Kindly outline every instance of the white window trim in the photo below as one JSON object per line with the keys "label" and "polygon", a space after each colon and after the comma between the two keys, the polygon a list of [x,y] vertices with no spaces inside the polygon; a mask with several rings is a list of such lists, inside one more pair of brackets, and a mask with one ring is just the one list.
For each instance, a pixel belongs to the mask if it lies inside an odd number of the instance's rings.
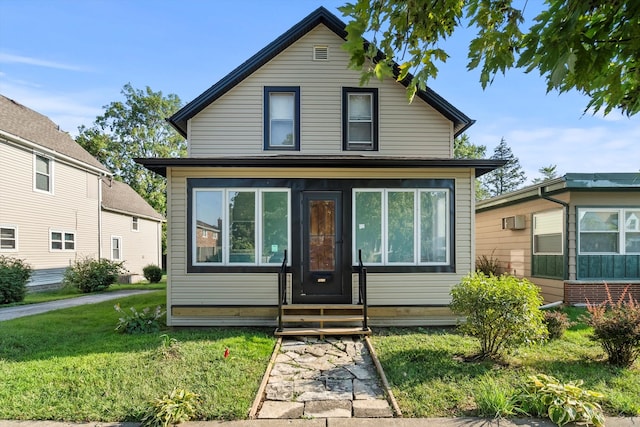
{"label": "white window trim", "polygon": [[[110,241],[110,259],[116,261],[121,261],[124,259],[123,252],[123,240],[122,236],[112,235]],[[119,242],[119,258],[114,258],[113,255],[114,246],[113,243],[114,239],[118,240]]]}
{"label": "white window trim", "polygon": [[[53,253],[64,252],[76,252],[77,244],[77,236],[76,231],[65,230],[57,229],[49,229],[49,252],[55,252]],[[61,233],[62,237],[61,244],[62,242],[62,249],[56,249],[52,248],[52,244],[54,241],[52,237],[52,233]],[[73,243],[74,241],[74,249],[65,249],[65,234],[72,234],[74,238]]]}
{"label": "white window trim", "polygon": [[[356,237],[355,233],[357,229],[356,216],[356,193],[367,192],[382,193],[381,234],[381,262],[368,262],[367,265],[372,266],[433,266],[450,265],[451,244],[450,219],[449,214],[451,205],[450,194],[450,190],[445,188],[417,188],[413,189],[399,188],[354,188],[352,192],[352,243],[353,265],[358,265],[358,252]],[[414,235],[416,236],[414,240],[413,258],[413,262],[388,262],[388,192],[410,192],[414,193]],[[445,192],[447,212],[445,228],[446,233],[445,237],[446,247],[446,260],[442,262],[424,262],[420,261],[420,257],[422,246],[420,222],[421,214],[420,195],[424,192]]]}
{"label": "white window trim", "polygon": [[14,231],[14,248],[9,249],[3,248],[0,247],[0,252],[18,252],[19,250],[18,243],[19,241],[18,226],[5,224],[0,224],[0,229],[13,229]]}
{"label": "white window trim", "polygon": [[[565,237],[564,214],[564,209],[556,209],[554,210],[542,211],[533,213],[532,218],[532,246],[531,250],[533,255],[564,255],[565,247]],[[535,236],[542,235],[547,235],[551,233],[536,233],[536,217],[540,215],[551,214],[553,213],[555,214],[559,213],[561,216],[561,225],[560,229],[561,241],[561,252],[536,252],[535,243]]]}
{"label": "white window trim", "polygon": [[136,216],[133,216],[131,221],[131,231],[135,232],[139,232],[140,230],[140,218]]}
{"label": "white window trim", "polygon": [[[625,219],[627,210],[636,211],[640,210],[638,207],[628,207],[624,208],[620,207],[579,207],[577,210],[576,226],[577,244],[578,255],[636,255],[640,252],[626,252],[626,232]],[[580,243],[581,235],[591,233],[595,234],[607,232],[582,231],[580,228],[580,220],[583,212],[616,212],[618,215],[618,229],[616,232],[618,235],[618,252],[582,252]],[[609,233],[614,233],[612,229]]]}
{"label": "white window trim", "polygon": [[[54,195],[54,180],[55,160],[50,156],[38,152],[34,152],[33,159],[33,191],[43,194],[47,194]],[[37,157],[41,157],[47,159],[49,162],[49,191],[43,190],[37,188]]]}
{"label": "white window trim", "polygon": [[[270,192],[282,193],[286,192],[288,201],[287,212],[287,231],[288,237],[287,252],[291,255],[291,192],[289,188],[230,188],[201,187],[193,189],[192,196],[192,244],[192,253],[191,266],[233,267],[252,266],[268,266],[272,267],[280,264],[278,263],[272,263],[262,262],[263,254],[263,247],[264,227],[262,215],[262,194]],[[256,200],[254,214],[256,225],[255,248],[254,256],[256,261],[247,263],[233,262],[229,261],[230,257],[229,204],[229,192],[254,192]],[[197,262],[197,227],[193,226],[197,223],[196,214],[197,192],[222,192],[222,213],[221,218],[223,226],[220,232],[221,245],[223,254],[222,262]],[[290,265],[291,257],[286,261]]]}

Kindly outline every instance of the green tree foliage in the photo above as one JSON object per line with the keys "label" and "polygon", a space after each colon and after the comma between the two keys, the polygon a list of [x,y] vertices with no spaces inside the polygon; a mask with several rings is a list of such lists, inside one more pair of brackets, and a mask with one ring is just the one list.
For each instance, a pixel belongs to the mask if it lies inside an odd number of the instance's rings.
{"label": "green tree foliage", "polygon": [[553,179],[557,177],[557,165],[551,165],[540,168],[538,172],[543,176],[532,180],[532,183],[535,184],[540,183],[547,180]]}
{"label": "green tree foliage", "polygon": [[186,141],[164,120],[180,108],[181,102],[177,95],[163,96],[162,92],[154,92],[147,86],[145,90],[135,89],[130,84],[126,84],[121,91],[125,101],[115,101],[104,107],[104,114],[97,117],[93,125],[89,128],[81,126],[76,141],[115,174],[115,178],[128,184],[137,192],[158,212],[166,215],[166,179],[148,170],[134,161],[135,158],[163,157],[181,157],[186,155]]}
{"label": "green tree foliage", "polygon": [[459,326],[463,332],[477,338],[480,342],[480,352],[476,357],[480,359],[499,359],[508,351],[520,345],[533,343],[542,339],[547,332],[543,322],[543,315],[539,308],[543,301],[537,286],[525,279],[518,279],[510,275],[490,276],[477,272],[467,276],[451,290],[452,300],[450,307],[453,312],[466,317],[466,322]]}
{"label": "green tree foliage", "polygon": [[[508,68],[519,67],[528,72],[536,70],[546,79],[548,91],[557,90],[562,93],[575,89],[589,97],[590,101],[585,109],[603,110],[605,114],[616,108],[630,116],[640,111],[640,65],[637,60],[640,49],[640,3],[634,0],[596,1],[546,0],[544,9],[533,19],[533,26],[524,30],[526,1],[444,0],[437,1],[425,0],[357,0],[340,8],[344,15],[352,19],[347,26],[348,36],[344,47],[351,55],[350,67],[362,70],[362,81],[366,83],[373,75],[379,78],[394,76],[402,80],[413,74],[407,93],[410,100],[418,87],[424,88],[428,79],[437,77],[437,62],[445,62],[449,55],[440,46],[442,41],[452,36],[457,28],[467,24],[476,31],[476,36],[469,44],[467,69],[480,68],[480,83],[484,89],[499,72],[504,73]],[[371,45],[361,43],[364,35],[373,34]],[[401,58],[399,68],[394,68],[393,59],[396,55]],[[384,57],[378,56],[377,46]]]}
{"label": "green tree foliage", "polygon": [[503,137],[495,149],[491,159],[495,159],[508,160],[504,166],[486,174],[483,179],[483,185],[490,196],[497,196],[518,189],[526,180],[526,176],[520,164],[518,159],[513,153]]}
{"label": "green tree foliage", "polygon": [[[474,145],[470,140],[468,134],[463,134],[454,140],[454,157],[461,159],[483,159],[486,155],[486,146],[482,145]],[[476,178],[475,182],[476,200],[481,200],[489,197],[487,190],[482,185],[480,180]]]}

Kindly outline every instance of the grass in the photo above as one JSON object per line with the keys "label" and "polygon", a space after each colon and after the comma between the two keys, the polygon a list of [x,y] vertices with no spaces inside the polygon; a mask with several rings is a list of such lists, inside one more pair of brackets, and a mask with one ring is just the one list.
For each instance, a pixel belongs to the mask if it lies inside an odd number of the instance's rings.
{"label": "grass", "polygon": [[[473,338],[462,336],[452,328],[427,329],[419,328],[398,328],[374,330],[372,341],[395,396],[406,417],[434,417],[486,415],[492,412],[507,414],[510,409],[507,397],[531,375],[541,373],[554,376],[562,382],[584,380],[584,387],[601,392],[606,396],[603,405],[608,415],[640,415],[640,360],[630,369],[615,368],[605,363],[605,356],[600,346],[589,338],[590,329],[583,324],[577,324],[565,333],[564,338],[529,348],[522,348],[508,357],[505,364],[498,364],[486,361],[477,363],[466,362],[464,356],[473,355],[478,349],[478,344]],[[574,309],[569,315],[575,319],[579,317],[580,312]]]}
{"label": "grass", "polygon": [[[165,330],[156,334],[122,335],[114,332],[118,317],[112,305],[119,303],[124,309],[133,306],[139,309],[149,306],[164,305],[166,294],[163,289],[149,294],[128,297],[103,303],[72,308],[8,321],[0,322],[0,378],[4,379],[0,392],[0,419],[83,421],[139,421],[151,400],[168,393],[175,387],[182,387],[202,396],[204,419],[239,419],[246,418],[265,370],[275,342],[272,330],[245,328],[212,328]],[[167,351],[167,337],[177,340],[177,351]],[[228,358],[222,357],[227,346],[231,350]]]}
{"label": "grass", "polygon": [[[151,400],[171,392],[176,386],[201,395],[203,403],[203,419],[245,419],[269,360],[275,341],[271,329],[249,328],[192,328],[166,329],[158,333],[138,335],[121,335],[114,332],[118,317],[112,305],[119,303],[124,310],[132,306],[139,309],[165,304],[166,291],[162,289],[148,294],[116,299],[108,302],[62,310],[0,323],[0,419],[80,421],[139,421]],[[606,401],[602,403],[609,415],[640,415],[640,360],[630,369],[613,368],[604,362],[604,352],[589,337],[590,329],[579,322],[565,333],[564,338],[539,346],[519,349],[502,364],[489,362],[469,363],[464,358],[478,350],[478,344],[474,339],[460,335],[452,328],[387,328],[374,330],[372,341],[404,415],[408,417],[436,417],[508,414],[513,410],[509,397],[530,374],[544,373],[565,381],[585,380],[584,387],[605,393]],[[569,313],[573,320],[577,320],[584,311],[572,308]],[[224,359],[224,350],[228,347],[231,355]]]}

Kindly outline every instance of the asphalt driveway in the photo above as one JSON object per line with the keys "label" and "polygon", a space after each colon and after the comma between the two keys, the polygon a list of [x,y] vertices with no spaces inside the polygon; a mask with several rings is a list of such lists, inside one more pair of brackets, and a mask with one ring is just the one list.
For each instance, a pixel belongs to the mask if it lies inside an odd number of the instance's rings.
{"label": "asphalt driveway", "polygon": [[153,290],[123,290],[108,293],[82,296],[74,298],[41,303],[2,308],[0,308],[0,321],[3,321],[47,312],[82,305],[99,303],[105,301],[116,299],[125,296],[129,296],[153,292]]}

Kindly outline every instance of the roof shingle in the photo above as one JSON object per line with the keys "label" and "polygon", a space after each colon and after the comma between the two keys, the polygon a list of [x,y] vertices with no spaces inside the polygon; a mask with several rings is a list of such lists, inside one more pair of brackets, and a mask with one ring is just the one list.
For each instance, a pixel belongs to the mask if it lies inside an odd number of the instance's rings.
{"label": "roof shingle", "polygon": [[57,125],[47,117],[7,97],[0,95],[0,130],[6,133],[38,145],[100,170],[110,175],[108,169],[94,158],[91,154],[74,141],[68,133],[61,131]]}

